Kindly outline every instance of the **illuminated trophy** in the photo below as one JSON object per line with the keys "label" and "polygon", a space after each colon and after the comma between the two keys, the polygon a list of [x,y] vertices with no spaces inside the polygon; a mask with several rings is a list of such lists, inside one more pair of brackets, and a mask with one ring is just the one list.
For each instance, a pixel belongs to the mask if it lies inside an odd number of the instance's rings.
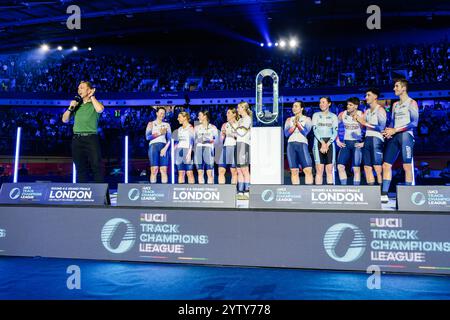
{"label": "illuminated trophy", "polygon": [[[275,71],[268,69],[264,69],[257,74],[256,79],[256,88],[255,111],[256,120],[251,131],[251,184],[283,184],[283,134],[279,110],[278,87],[278,76]],[[273,96],[269,107],[267,103],[264,106],[263,99],[263,79],[266,77],[271,77],[273,82]]]}

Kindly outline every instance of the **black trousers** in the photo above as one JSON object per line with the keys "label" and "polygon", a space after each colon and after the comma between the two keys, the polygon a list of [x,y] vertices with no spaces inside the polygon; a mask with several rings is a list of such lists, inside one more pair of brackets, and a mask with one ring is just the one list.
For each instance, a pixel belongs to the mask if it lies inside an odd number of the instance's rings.
{"label": "black trousers", "polygon": [[88,182],[89,166],[92,170],[95,183],[101,183],[104,181],[102,164],[101,150],[98,135],[94,134],[83,136],[74,134],[72,141],[72,153],[73,161],[75,165],[77,173],[77,182],[82,183]]}

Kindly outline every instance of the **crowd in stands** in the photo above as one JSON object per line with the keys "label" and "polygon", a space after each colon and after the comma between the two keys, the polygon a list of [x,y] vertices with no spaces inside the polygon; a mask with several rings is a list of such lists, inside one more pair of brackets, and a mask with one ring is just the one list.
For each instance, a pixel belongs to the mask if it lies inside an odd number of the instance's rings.
{"label": "crowd in stands", "polygon": [[[72,124],[62,124],[61,117],[63,110],[46,108],[35,110],[16,108],[7,108],[1,111],[0,124],[0,156],[10,156],[14,153],[16,126],[22,126],[21,156],[49,157],[47,156],[71,157]],[[155,119],[155,109],[151,107],[134,107],[130,108],[112,109],[106,108],[99,119],[99,133],[102,149],[102,155],[106,162],[105,168],[107,174],[112,176],[123,160],[123,150],[124,136],[129,135],[129,159],[143,159],[145,165],[147,160],[148,144],[144,137],[145,128],[148,122]],[[420,116],[419,125],[416,131],[415,155],[447,153],[450,142],[449,130],[450,126],[450,114],[449,103],[442,107],[441,103],[437,102],[433,105],[426,105],[420,103]],[[186,111],[190,114],[193,125],[200,110],[209,110],[213,116],[211,122],[219,128],[226,120],[226,111],[228,106],[219,105],[203,107],[184,105],[186,106],[167,107],[166,117],[165,121],[169,122],[173,131],[180,126],[176,117],[181,110]],[[425,163],[416,163],[416,177],[427,178],[427,170],[443,168],[431,168]],[[308,117],[319,110],[317,104],[306,104],[305,111]],[[331,111],[338,114],[345,106],[345,102],[338,102],[333,104]],[[283,119],[291,116],[291,106],[284,106]],[[448,167],[440,177],[449,180]],[[10,177],[2,177],[4,173],[0,173],[0,184],[3,178],[9,181]],[[402,170],[395,171],[398,175],[402,175]],[[141,169],[136,175],[146,172]],[[360,109],[365,109],[363,104]]]}
{"label": "crowd in stands", "polygon": [[[22,127],[22,147],[21,154],[26,155],[38,155],[71,156],[72,123],[64,124],[61,120],[61,115],[64,110],[52,108],[44,108],[35,110],[18,108],[6,108],[1,111],[0,124],[0,155],[12,155],[17,126]],[[129,135],[131,157],[140,158],[145,158],[147,153],[147,143],[144,136],[144,132],[148,121],[155,120],[155,109],[151,107],[134,107],[118,109],[106,108],[99,120],[99,135],[104,146],[122,145],[124,136]],[[419,125],[417,129],[415,146],[416,152],[446,152],[450,143],[450,116],[449,103],[444,108],[438,100],[432,105],[425,104],[419,101],[420,111]],[[191,114],[191,123],[197,120],[198,111],[207,109],[213,116],[211,122],[219,128],[226,120],[227,105],[201,106],[194,106],[187,105],[183,106],[167,106],[166,119],[174,130],[179,127],[177,116],[181,109]],[[120,157],[122,148],[110,148],[105,147],[103,153],[104,157]],[[305,111],[310,118],[314,112],[318,111],[318,104],[306,104]],[[333,104],[331,111],[337,114],[345,107],[345,102],[338,102]],[[285,105],[283,118],[290,116],[291,110],[290,105]],[[361,105],[362,110],[366,107]]]}
{"label": "crowd in stands", "polygon": [[[115,54],[98,54],[91,52],[65,54],[56,52],[43,59],[28,59],[21,55],[0,55],[0,92],[24,92],[73,93],[81,79],[91,81],[99,92],[170,92],[190,90],[234,90],[255,89],[254,76],[262,69],[269,67],[278,72],[281,88],[312,88],[344,86],[380,86],[392,84],[392,77],[402,76],[409,79],[410,83],[449,83],[450,49],[447,41],[431,44],[396,46],[376,46],[353,48],[325,48],[319,51],[305,50],[296,53],[282,54],[261,50],[255,55],[247,54],[240,57],[197,57],[177,55],[169,55],[156,57]],[[3,107],[0,111],[0,156],[13,154],[16,130],[18,126],[22,127],[22,139],[21,154],[25,156],[71,156],[72,125],[61,123],[62,109],[48,108],[34,109]],[[106,108],[99,121],[99,133],[104,157],[121,159],[123,147],[111,148],[109,146],[122,146],[124,136],[129,135],[130,157],[146,159],[148,148],[144,133],[147,122],[155,118],[155,109],[150,107],[135,107],[127,109],[119,106],[115,108]],[[443,105],[438,101],[427,103],[419,101],[420,119],[416,134],[415,153],[447,152],[450,144],[450,114],[448,101]],[[177,114],[182,109],[190,113],[192,123],[197,120],[198,111],[208,109],[213,116],[212,122],[218,127],[226,120],[226,105],[220,105],[203,107],[186,105],[167,108],[166,119],[174,130],[178,127]],[[318,110],[317,103],[305,104],[308,117]],[[333,103],[332,112],[339,113],[344,107],[344,102]],[[290,105],[284,105],[284,118],[290,115]],[[199,80],[192,85],[189,79]]]}
{"label": "crowd in stands", "polygon": [[[254,89],[255,75],[262,69],[270,67],[278,73],[281,86],[287,88],[310,88],[336,86],[376,86],[389,85],[393,77],[404,77],[409,79],[410,83],[433,83],[449,81],[450,61],[450,48],[447,40],[432,44],[389,46],[376,46],[345,48],[325,48],[319,51],[304,49],[296,53],[276,53],[260,50],[254,55],[246,54],[239,58],[235,56],[216,57],[160,55],[159,57],[116,54],[103,55],[92,52],[77,52],[66,54],[55,52],[44,58],[35,59],[27,58],[21,55],[0,56],[0,92],[55,92],[72,93],[81,79],[92,82],[102,92],[168,92],[190,90],[233,90]],[[191,78],[202,79],[192,86],[188,83]]]}

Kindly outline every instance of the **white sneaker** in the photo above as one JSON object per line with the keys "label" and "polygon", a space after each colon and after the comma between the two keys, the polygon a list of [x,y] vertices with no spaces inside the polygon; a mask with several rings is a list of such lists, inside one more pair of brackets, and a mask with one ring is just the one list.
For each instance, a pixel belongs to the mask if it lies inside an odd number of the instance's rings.
{"label": "white sneaker", "polygon": [[243,196],[244,201],[245,200],[249,200],[249,192],[245,192]]}
{"label": "white sneaker", "polygon": [[244,200],[244,193],[240,192],[237,194],[237,200]]}
{"label": "white sneaker", "polygon": [[381,195],[381,202],[384,203],[388,203],[389,201],[388,195]]}

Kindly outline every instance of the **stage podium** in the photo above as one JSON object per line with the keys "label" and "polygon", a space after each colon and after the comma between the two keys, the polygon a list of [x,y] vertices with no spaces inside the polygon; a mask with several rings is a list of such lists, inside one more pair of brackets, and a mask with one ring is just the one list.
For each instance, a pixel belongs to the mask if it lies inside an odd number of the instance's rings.
{"label": "stage podium", "polygon": [[[279,111],[278,86],[279,78],[275,71],[268,69],[264,69],[257,74],[256,79],[256,94],[253,127],[251,131],[251,153],[250,157],[251,167],[251,185],[270,184],[284,184],[283,139],[282,117]],[[263,104],[263,79],[266,77],[271,77],[273,84],[273,92],[272,99],[269,98],[270,103]]]}

